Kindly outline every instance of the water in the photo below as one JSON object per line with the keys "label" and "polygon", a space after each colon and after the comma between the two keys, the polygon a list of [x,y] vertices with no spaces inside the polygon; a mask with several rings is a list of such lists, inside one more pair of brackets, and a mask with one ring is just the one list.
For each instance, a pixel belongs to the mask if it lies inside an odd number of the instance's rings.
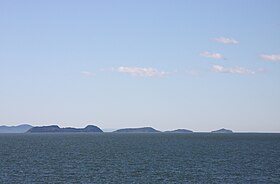
{"label": "water", "polygon": [[0,183],[105,183],[280,183],[280,134],[201,134],[197,133],[193,134],[169,134],[161,133],[151,134],[147,133],[143,134],[118,134],[114,133],[92,134],[81,134],[0,134]]}

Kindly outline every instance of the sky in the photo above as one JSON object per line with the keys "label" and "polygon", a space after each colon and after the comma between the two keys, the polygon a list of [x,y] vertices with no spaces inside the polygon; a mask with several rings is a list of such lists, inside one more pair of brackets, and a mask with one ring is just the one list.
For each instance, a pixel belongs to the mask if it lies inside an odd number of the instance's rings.
{"label": "sky", "polygon": [[15,125],[25,123],[36,125],[46,125],[57,124],[63,127],[83,127],[90,123],[103,128],[118,128],[151,126],[160,130],[184,128],[196,131],[209,131],[221,128],[226,128],[241,132],[280,132],[280,0],[237,0],[233,1],[219,0],[208,1],[202,0],[143,0],[139,1],[123,0],[116,1],[110,0],[50,0],[46,1],[28,0],[1,0],[0,5],[0,125]]}

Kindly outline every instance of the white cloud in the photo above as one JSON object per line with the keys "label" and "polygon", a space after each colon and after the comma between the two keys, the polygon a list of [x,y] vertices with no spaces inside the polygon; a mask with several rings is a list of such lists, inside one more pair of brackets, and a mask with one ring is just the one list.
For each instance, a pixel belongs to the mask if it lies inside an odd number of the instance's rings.
{"label": "white cloud", "polygon": [[240,43],[236,40],[232,38],[220,37],[218,38],[214,38],[214,41],[219,43],[228,44],[236,44]]}
{"label": "white cloud", "polygon": [[224,56],[222,54],[218,53],[211,53],[207,51],[204,52],[200,54],[200,55],[204,57],[216,59],[224,59]]}
{"label": "white cloud", "polygon": [[158,69],[150,68],[134,67],[126,67],[120,66],[122,67],[114,68],[113,71],[121,73],[125,73],[133,76],[141,76],[148,77],[159,76],[163,76],[168,74],[168,72],[162,71],[156,70]]}
{"label": "white cloud", "polygon": [[263,60],[274,61],[280,61],[280,53],[279,55],[273,54],[269,55],[265,54],[261,54],[260,56]]}
{"label": "white cloud", "polygon": [[94,75],[94,73],[87,71],[82,71],[81,74],[85,76],[89,77]]}
{"label": "white cloud", "polygon": [[254,74],[257,72],[241,67],[237,67],[227,68],[221,65],[213,65],[212,67],[212,71],[219,73],[223,73],[238,74],[244,75],[247,74]]}

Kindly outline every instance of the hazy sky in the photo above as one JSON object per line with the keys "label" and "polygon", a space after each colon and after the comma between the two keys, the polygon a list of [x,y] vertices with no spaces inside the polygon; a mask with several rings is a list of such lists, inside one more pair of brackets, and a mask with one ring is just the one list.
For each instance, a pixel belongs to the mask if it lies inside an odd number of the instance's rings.
{"label": "hazy sky", "polygon": [[162,130],[180,128],[185,128],[197,131],[207,131],[223,127],[238,131],[280,131],[280,0],[274,0],[215,0],[211,1],[201,0],[143,0],[135,1],[111,0],[88,1],[82,0],[47,0],[43,1],[33,0],[1,0],[0,5],[0,124],[13,125],[24,123],[39,125],[57,124],[61,126],[83,127],[87,124],[95,124],[102,128],[113,128],[150,126]]}

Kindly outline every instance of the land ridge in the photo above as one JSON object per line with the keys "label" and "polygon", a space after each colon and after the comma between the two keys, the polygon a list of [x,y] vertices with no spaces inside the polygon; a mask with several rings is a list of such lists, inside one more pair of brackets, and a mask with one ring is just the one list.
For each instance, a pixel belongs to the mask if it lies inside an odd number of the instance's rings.
{"label": "land ridge", "polygon": [[49,126],[39,126],[33,127],[26,132],[29,133],[61,133],[59,132],[64,133],[70,132],[68,133],[82,132],[86,132],[99,133],[103,132],[100,128],[94,125],[89,125],[84,128],[73,128],[71,127],[61,128],[57,125],[51,125]]}
{"label": "land ridge", "polygon": [[0,126],[0,133],[24,133],[30,129],[31,127],[32,129],[32,126],[28,124],[19,124],[21,125],[10,126],[4,125]]}
{"label": "land ridge", "polygon": [[[63,132],[61,133],[68,132],[104,132],[102,129],[97,126],[93,125],[89,125],[84,128],[62,127],[64,128],[62,128],[57,125],[38,126],[34,126],[27,124],[19,124],[21,125],[14,126],[10,126],[4,125],[0,126],[0,133],[27,133],[25,132],[32,133],[40,133],[49,132],[56,133]],[[127,128],[123,128],[115,130],[109,132],[120,133],[160,133],[158,132],[167,133],[196,133],[191,130],[185,129],[178,129],[163,131],[158,130],[152,127],[147,126],[145,127]],[[207,133],[233,133],[233,131],[229,129],[222,128],[220,129],[214,130]]]}

